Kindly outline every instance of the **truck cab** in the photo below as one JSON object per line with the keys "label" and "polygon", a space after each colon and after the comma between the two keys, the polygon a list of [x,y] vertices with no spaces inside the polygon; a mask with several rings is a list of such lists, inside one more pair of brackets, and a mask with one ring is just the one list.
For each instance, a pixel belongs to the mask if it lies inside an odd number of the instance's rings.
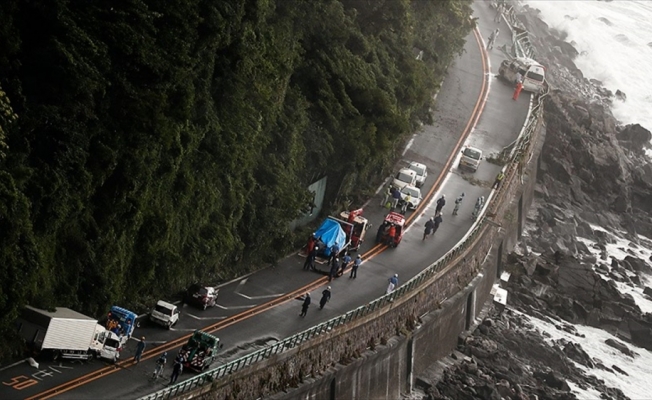
{"label": "truck cab", "polygon": [[151,311],[149,317],[151,321],[155,323],[163,326],[169,329],[177,323],[179,319],[180,312],[177,306],[168,302],[161,300],[159,300]]}
{"label": "truck cab", "polygon": [[112,332],[121,338],[122,341],[124,342],[131,337],[135,328],[137,316],[134,312],[128,310],[117,306],[112,306],[108,315],[108,317],[106,329]]}
{"label": "truck cab", "polygon": [[182,362],[185,369],[190,369],[199,372],[203,371],[209,368],[216,358],[219,349],[223,347],[218,338],[210,334],[197,329],[179,352],[178,357]]}
{"label": "truck cab", "polygon": [[119,358],[124,344],[119,336],[113,332],[107,330],[102,326],[98,324],[96,330],[96,332],[91,347],[97,357],[109,360],[115,363]]}

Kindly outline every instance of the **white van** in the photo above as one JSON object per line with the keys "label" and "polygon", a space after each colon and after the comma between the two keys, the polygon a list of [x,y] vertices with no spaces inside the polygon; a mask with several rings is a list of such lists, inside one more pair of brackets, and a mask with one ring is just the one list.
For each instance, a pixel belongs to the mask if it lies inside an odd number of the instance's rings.
{"label": "white van", "polygon": [[482,150],[472,147],[467,147],[462,151],[462,155],[459,162],[458,168],[462,170],[462,169],[466,169],[476,172],[479,166],[482,159]]}
{"label": "white van", "polygon": [[417,173],[411,169],[407,168],[402,168],[397,174],[393,180],[392,186],[398,189],[402,189],[403,187],[408,185],[412,186],[416,186],[417,178]]}
{"label": "white van", "polygon": [[409,167],[412,170],[416,172],[417,176],[417,180],[416,187],[421,188],[423,185],[428,175],[427,171],[427,167],[423,164],[416,162],[410,162]]}
{"label": "white van", "polygon": [[535,60],[527,58],[515,58],[511,60],[504,60],[499,69],[499,76],[508,81],[515,84],[516,82],[517,72],[522,76],[523,90],[531,92],[538,93],[543,89],[545,80],[545,68]]}

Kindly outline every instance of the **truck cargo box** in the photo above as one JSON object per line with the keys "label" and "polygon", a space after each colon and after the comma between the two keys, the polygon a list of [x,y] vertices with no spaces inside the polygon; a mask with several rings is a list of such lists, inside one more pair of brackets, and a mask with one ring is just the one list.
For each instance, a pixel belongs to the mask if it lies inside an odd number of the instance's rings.
{"label": "truck cargo box", "polygon": [[67,308],[57,308],[52,312],[26,306],[22,312],[18,322],[19,334],[38,349],[49,350],[88,351],[95,334],[97,324],[97,320]]}

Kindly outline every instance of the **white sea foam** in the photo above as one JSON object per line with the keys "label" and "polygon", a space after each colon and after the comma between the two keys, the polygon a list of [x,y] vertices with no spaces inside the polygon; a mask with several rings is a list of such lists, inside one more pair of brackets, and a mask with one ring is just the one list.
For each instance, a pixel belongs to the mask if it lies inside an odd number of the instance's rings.
{"label": "white sea foam", "polygon": [[568,33],[567,41],[572,43],[581,54],[574,62],[587,78],[594,78],[603,82],[604,86],[614,92],[619,89],[628,95],[626,102],[614,101],[613,112],[617,119],[624,123],[638,123],[652,131],[652,113],[648,113],[652,106],[652,21],[652,2],[644,1],[557,1],[525,0],[526,5],[541,10],[541,17],[551,27]]}
{"label": "white sea foam", "polygon": [[[605,344],[605,340],[610,339],[621,340],[602,330],[581,325],[574,325],[578,333],[583,334],[584,338],[557,329],[554,325],[534,317],[528,316],[533,326],[541,332],[546,332],[549,336],[547,343],[552,345],[552,340],[564,339],[581,345],[588,355],[599,360],[606,366],[610,368],[614,365],[626,372],[629,376],[602,370],[597,368],[591,369],[576,363],[579,368],[596,377],[603,380],[607,386],[621,389],[624,394],[632,399],[641,399],[650,398],[649,378],[652,374],[652,352],[628,344],[629,348],[639,355],[633,358],[624,355],[617,350]],[[599,398],[593,389],[581,391],[575,385],[571,387],[580,399],[592,399]]]}

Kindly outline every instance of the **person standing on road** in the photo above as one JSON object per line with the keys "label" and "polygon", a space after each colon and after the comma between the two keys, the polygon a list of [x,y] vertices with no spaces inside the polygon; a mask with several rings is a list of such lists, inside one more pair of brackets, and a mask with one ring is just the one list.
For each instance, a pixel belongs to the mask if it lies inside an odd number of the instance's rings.
{"label": "person standing on road", "polygon": [[517,101],[523,88],[523,85],[520,81],[516,83],[515,89],[513,95],[513,100],[516,101]]}
{"label": "person standing on road", "polygon": [[465,193],[461,193],[461,194],[455,201],[455,205],[453,210],[452,215],[458,215],[458,212],[465,195]]}
{"label": "person standing on road", "polygon": [[391,292],[395,290],[395,289],[398,285],[398,274],[394,274],[393,276],[389,278],[389,282],[388,286],[386,290],[386,294],[390,294]]}
{"label": "person standing on road", "polygon": [[362,261],[361,256],[358,254],[356,258],[353,263],[353,266],[351,271],[350,278],[356,278],[357,276],[357,271]]}
{"label": "person standing on road", "polygon": [[329,261],[328,263],[329,265],[333,263],[337,259],[339,255],[340,249],[337,243],[334,243],[331,247],[330,249],[331,253],[329,257]]}
{"label": "person standing on road", "polygon": [[495,180],[495,181],[492,187],[492,189],[499,189],[501,183],[505,176],[503,172],[501,170],[496,177]]}
{"label": "person standing on road", "polygon": [[434,222],[433,235],[434,236],[440,225],[443,221],[441,213],[436,213],[436,214],[433,221]]}
{"label": "person standing on road", "polygon": [[182,373],[183,369],[183,359],[179,357],[178,356],[175,360],[172,371],[169,384],[175,384],[180,374]]}
{"label": "person standing on road", "polygon": [[394,224],[391,224],[388,231],[387,245],[391,247],[395,245],[396,227]]}
{"label": "person standing on road", "polygon": [[523,79],[521,73],[519,72],[517,72],[515,77],[515,81],[514,84],[516,84],[520,82],[522,83]]}
{"label": "person standing on road", "polygon": [[436,204],[436,208],[435,212],[436,214],[441,212],[446,203],[445,197],[444,193],[437,201]]}
{"label": "person standing on road", "polygon": [[320,310],[324,308],[325,304],[330,300],[331,296],[331,286],[328,286],[322,293],[322,297],[320,301]]}
{"label": "person standing on road", "polygon": [[422,240],[425,241],[427,237],[431,235],[433,233],[434,225],[434,217],[431,217],[425,224],[425,226],[423,238]]}
{"label": "person standing on road", "polygon": [[490,35],[488,39],[487,48],[487,50],[491,50],[493,48],[495,40],[496,40],[499,34],[499,28],[496,28]]}
{"label": "person standing on road", "polygon": [[302,306],[302,310],[300,314],[300,317],[305,317],[307,313],[310,303],[311,305],[311,300],[310,293],[308,292],[306,292]]}
{"label": "person standing on road", "polygon": [[340,263],[338,258],[336,258],[333,262],[331,268],[329,272],[329,282],[333,280],[332,279],[336,277],[338,272]]}
{"label": "person standing on road", "polygon": [[304,270],[315,270],[315,264],[314,264],[316,257],[317,252],[319,248],[318,246],[314,246],[307,256],[303,267]]}
{"label": "person standing on road", "polygon": [[137,345],[136,352],[134,356],[134,360],[136,364],[138,364],[146,347],[145,337],[143,336]]}
{"label": "person standing on road", "polygon": [[346,252],[342,260],[340,270],[338,274],[338,276],[340,276],[344,274],[344,272],[349,265],[351,263],[352,259],[348,252]]}
{"label": "person standing on road", "polygon": [[389,184],[385,191],[383,198],[380,205],[381,207],[385,207],[390,199],[393,193],[393,187],[390,185]]}
{"label": "person standing on road", "polygon": [[412,198],[410,194],[408,193],[403,201],[401,209],[402,214],[405,214],[407,211],[409,207],[412,200]]}
{"label": "person standing on road", "polygon": [[392,196],[392,210],[395,210],[398,206],[398,204],[401,199],[401,194],[400,190],[395,188],[395,189]]}

